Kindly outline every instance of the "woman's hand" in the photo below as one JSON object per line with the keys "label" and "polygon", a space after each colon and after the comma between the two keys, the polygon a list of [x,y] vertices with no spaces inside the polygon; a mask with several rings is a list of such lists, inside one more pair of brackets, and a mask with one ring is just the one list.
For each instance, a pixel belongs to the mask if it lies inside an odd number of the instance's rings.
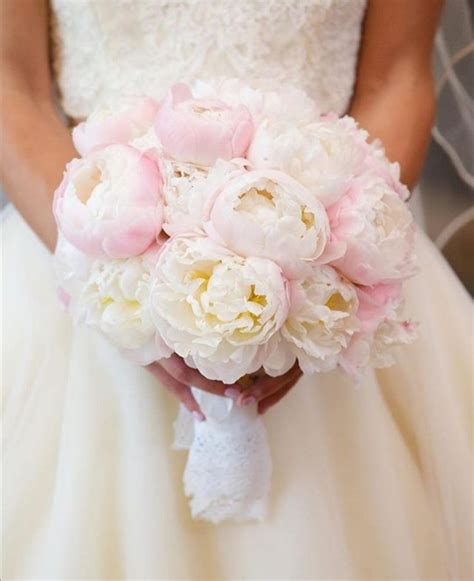
{"label": "woman's hand", "polygon": [[241,394],[241,387],[237,384],[225,384],[221,382],[207,379],[196,370],[191,368],[186,365],[182,358],[175,354],[170,357],[159,361],[148,366],[149,371],[159,380],[163,387],[176,396],[194,416],[197,420],[202,421],[206,419],[191,391],[191,386],[216,395],[227,397],[235,400],[239,398]]}
{"label": "woman's hand", "polygon": [[282,399],[296,384],[302,373],[297,363],[285,374],[278,377],[271,377],[266,374],[260,377],[249,387],[244,390],[237,399],[238,405],[245,406],[251,404],[258,403],[258,413],[263,414]]}
{"label": "woman's hand", "polygon": [[215,395],[229,398],[237,402],[239,406],[244,407],[248,405],[258,403],[258,411],[261,415],[282,399],[295,385],[302,374],[298,364],[294,365],[292,369],[280,377],[271,377],[266,374],[257,378],[255,382],[246,388],[239,384],[225,384],[221,382],[207,379],[196,370],[186,365],[182,358],[175,354],[170,357],[159,361],[148,366],[149,371],[159,380],[163,387],[176,396],[179,401],[192,413],[197,420],[204,421],[205,417],[191,390],[191,386]]}

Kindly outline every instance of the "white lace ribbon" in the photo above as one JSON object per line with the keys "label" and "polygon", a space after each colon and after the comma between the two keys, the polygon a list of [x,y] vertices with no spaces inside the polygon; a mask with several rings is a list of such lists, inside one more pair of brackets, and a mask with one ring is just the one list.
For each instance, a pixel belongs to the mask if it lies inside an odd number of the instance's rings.
{"label": "white lace ribbon", "polygon": [[257,412],[256,406],[241,408],[228,398],[218,396],[193,388],[193,393],[206,417],[206,421],[200,422],[194,419],[188,410],[181,404],[178,416],[174,424],[175,434],[174,449],[188,449],[188,458],[183,478],[185,494],[190,498],[190,507],[193,518],[219,523],[225,520],[241,521],[251,519],[262,520],[265,515],[271,480],[272,465],[265,426]]}

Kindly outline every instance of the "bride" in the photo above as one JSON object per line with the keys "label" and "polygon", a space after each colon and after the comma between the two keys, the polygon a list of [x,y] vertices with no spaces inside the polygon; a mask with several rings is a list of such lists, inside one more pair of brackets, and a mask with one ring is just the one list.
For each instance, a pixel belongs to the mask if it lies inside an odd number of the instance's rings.
{"label": "bride", "polygon": [[[13,204],[3,215],[4,409],[4,578],[304,579],[450,579],[471,578],[469,331],[470,299],[438,252],[420,230],[416,244],[422,272],[407,284],[406,313],[420,322],[419,340],[398,353],[396,366],[368,373],[360,389],[338,371],[315,377],[301,377],[297,369],[282,378],[257,380],[246,397],[189,369],[177,358],[144,370],[126,361],[100,337],[86,329],[76,329],[58,307],[50,255],[57,236],[50,203],[65,163],[76,155],[63,117],[75,123],[99,104],[133,92],[160,96],[173,81],[229,76],[257,82],[267,79],[304,88],[318,101],[323,111],[350,112],[370,133],[384,141],[389,157],[400,161],[403,180],[412,188],[420,171],[435,111],[429,57],[442,0],[363,1],[359,0],[63,0],[4,0],[1,48],[3,106],[2,181]],[[274,462],[273,489],[267,517],[261,522],[214,524],[192,520],[182,489],[183,455],[171,449],[172,427],[179,400],[199,414],[188,385],[237,399],[237,405],[258,404],[268,431]],[[53,87],[58,86],[62,111],[56,110]]]}

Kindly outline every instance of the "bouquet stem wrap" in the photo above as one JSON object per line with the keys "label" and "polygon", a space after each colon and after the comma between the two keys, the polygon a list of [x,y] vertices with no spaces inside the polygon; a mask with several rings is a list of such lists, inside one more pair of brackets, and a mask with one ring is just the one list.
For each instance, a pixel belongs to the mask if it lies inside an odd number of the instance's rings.
{"label": "bouquet stem wrap", "polygon": [[256,405],[243,408],[238,406],[230,399],[218,396],[193,388],[192,392],[206,416],[206,421],[197,421],[182,404],[174,425],[175,431],[174,448],[188,450],[188,458],[183,478],[185,493],[190,499],[190,506],[193,518],[206,520],[217,524],[225,520],[242,521],[252,519],[262,520],[265,515],[271,480],[272,464],[265,427],[261,418],[258,414]]}

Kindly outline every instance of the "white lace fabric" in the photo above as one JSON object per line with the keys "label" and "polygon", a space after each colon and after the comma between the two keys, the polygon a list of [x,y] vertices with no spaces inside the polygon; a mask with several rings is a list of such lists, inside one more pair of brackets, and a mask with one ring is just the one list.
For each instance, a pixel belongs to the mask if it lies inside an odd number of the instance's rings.
{"label": "white lace fabric", "polygon": [[252,409],[237,407],[232,400],[193,389],[193,393],[206,416],[206,422],[196,421],[182,405],[175,423],[175,448],[189,450],[187,462],[183,478],[185,493],[190,499],[190,507],[193,518],[206,520],[216,524],[226,520],[241,521],[251,519],[261,520],[265,517],[268,497],[270,491],[272,466],[266,431],[262,419],[258,416],[255,405]]}
{"label": "white lace fabric", "polygon": [[99,103],[108,102],[128,94],[147,94],[158,97],[176,81],[189,82],[197,78],[239,77],[248,82],[271,80],[276,83],[289,84],[306,90],[318,101],[323,111],[344,112],[348,106],[353,86],[365,0],[69,0],[52,0],[53,60],[64,110],[73,119],[85,118]]}

